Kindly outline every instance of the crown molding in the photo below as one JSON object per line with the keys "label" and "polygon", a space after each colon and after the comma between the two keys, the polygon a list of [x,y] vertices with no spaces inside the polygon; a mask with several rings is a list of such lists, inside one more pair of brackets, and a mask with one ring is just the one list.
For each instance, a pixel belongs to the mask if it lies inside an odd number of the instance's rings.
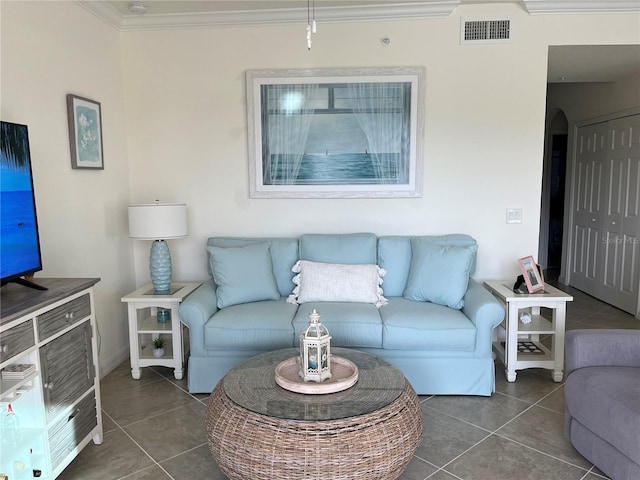
{"label": "crown molding", "polygon": [[123,17],[116,9],[106,2],[100,1],[91,2],[93,1],[73,0],[74,3],[82,7],[102,20],[108,25],[119,31],[123,20]]}
{"label": "crown molding", "polygon": [[[118,31],[156,30],[281,25],[306,23],[308,16],[307,8],[285,9],[274,9],[166,14],[133,14],[123,15],[107,2],[91,0],[73,0],[76,4],[87,10]],[[432,18],[447,18],[464,0],[426,0],[422,2],[333,7],[315,7],[315,17],[318,22],[329,23],[405,20]],[[514,3],[522,3],[531,15],[552,14],[625,13],[640,13],[640,0],[514,0]],[[489,4],[492,0],[484,0]],[[469,0],[465,3],[475,3]]]}
{"label": "crown molding", "polygon": [[[142,14],[122,15],[106,2],[74,0],[78,4],[119,31],[157,30],[249,26],[284,25],[307,23],[308,13],[307,8],[285,9],[272,9],[240,11],[206,12],[170,14]],[[405,20],[428,18],[447,18],[461,2],[461,0],[437,0],[418,3],[388,4],[361,6],[329,7],[315,7],[315,17],[318,22],[331,23],[370,21]]]}
{"label": "crown molding", "polygon": [[533,15],[540,14],[562,14],[609,13],[631,13],[640,12],[640,0],[523,0],[528,12]]}

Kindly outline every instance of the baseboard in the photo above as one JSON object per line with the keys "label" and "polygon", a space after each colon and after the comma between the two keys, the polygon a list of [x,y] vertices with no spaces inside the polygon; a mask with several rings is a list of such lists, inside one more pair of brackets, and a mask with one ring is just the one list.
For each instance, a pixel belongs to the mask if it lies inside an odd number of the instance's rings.
{"label": "baseboard", "polygon": [[129,358],[129,348],[128,346],[115,353],[108,358],[100,360],[100,378],[101,379]]}

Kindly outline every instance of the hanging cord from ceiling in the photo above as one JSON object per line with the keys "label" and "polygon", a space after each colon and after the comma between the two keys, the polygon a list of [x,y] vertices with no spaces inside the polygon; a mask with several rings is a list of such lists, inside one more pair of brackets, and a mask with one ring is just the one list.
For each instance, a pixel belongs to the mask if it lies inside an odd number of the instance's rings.
{"label": "hanging cord from ceiling", "polygon": [[315,18],[315,0],[307,0],[307,14],[306,41],[308,50],[312,49],[311,48],[312,40],[311,36],[317,32],[317,26]]}

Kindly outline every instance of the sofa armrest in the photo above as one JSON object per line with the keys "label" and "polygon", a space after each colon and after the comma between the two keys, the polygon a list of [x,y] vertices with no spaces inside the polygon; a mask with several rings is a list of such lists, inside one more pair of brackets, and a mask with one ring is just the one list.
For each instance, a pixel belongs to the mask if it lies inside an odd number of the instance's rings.
{"label": "sofa armrest", "polygon": [[199,287],[180,304],[179,311],[181,322],[189,328],[189,333],[191,354],[199,356],[205,355],[204,338],[204,325],[218,310],[217,303],[216,286],[213,279],[209,279]]}
{"label": "sofa armrest", "polygon": [[464,297],[464,306],[461,311],[472,321],[476,327],[476,345],[475,356],[480,358],[491,356],[492,348],[492,330],[501,323],[504,318],[505,314],[504,306],[489,292],[479,283],[470,278],[467,291]]}
{"label": "sofa armrest", "polygon": [[565,366],[567,375],[576,369],[593,366],[619,366],[640,367],[640,330],[624,329],[580,329],[567,331],[565,337],[565,349],[566,359]]}

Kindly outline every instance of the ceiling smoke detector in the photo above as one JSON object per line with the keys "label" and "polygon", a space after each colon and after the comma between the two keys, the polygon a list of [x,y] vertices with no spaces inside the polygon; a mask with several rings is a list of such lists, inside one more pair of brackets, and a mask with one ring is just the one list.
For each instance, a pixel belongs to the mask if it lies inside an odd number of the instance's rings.
{"label": "ceiling smoke detector", "polygon": [[139,2],[133,2],[129,4],[129,11],[134,14],[142,14],[146,12],[147,8],[143,3]]}

